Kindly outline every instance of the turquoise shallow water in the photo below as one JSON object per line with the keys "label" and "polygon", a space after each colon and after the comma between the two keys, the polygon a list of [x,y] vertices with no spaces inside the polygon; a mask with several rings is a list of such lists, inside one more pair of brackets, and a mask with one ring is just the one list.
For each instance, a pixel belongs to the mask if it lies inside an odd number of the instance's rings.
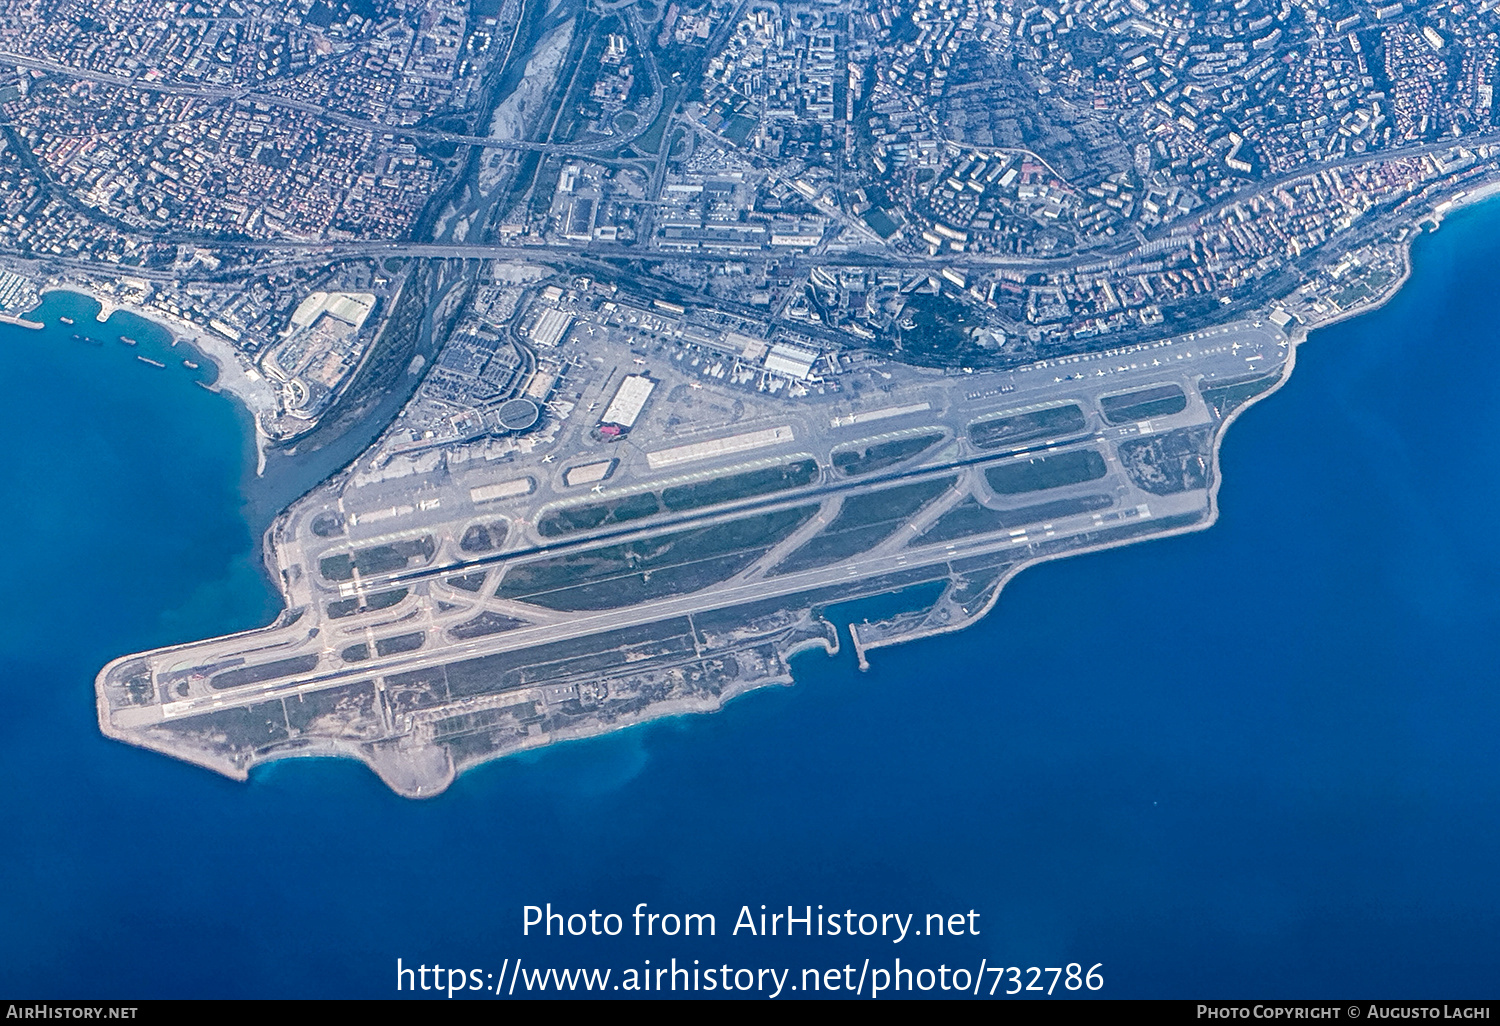
{"label": "turquoise shallow water", "polygon": [[[797,687],[756,692],[717,715],[665,722],[480,768],[430,803],[399,800],[357,764],[312,760],[264,767],[245,786],[98,736],[91,679],[103,661],[128,650],[257,625],[275,614],[242,512],[250,426],[232,404],[193,385],[183,368],[152,369],[115,341],[86,347],[57,327],[38,333],[3,327],[6,549],[0,572],[8,614],[0,630],[0,881],[0,992],[42,996],[389,995],[396,960],[497,971],[503,959],[621,968],[678,957],[740,966],[827,967],[902,956],[905,966],[1103,964],[1106,996],[1493,995],[1500,949],[1500,788],[1495,771],[1500,544],[1493,530],[1500,468],[1493,279],[1500,266],[1500,206],[1464,212],[1419,245],[1413,282],[1380,313],[1321,332],[1302,350],[1292,382],[1235,424],[1224,451],[1223,517],[1213,531],[1047,565],[1023,574],[975,630],[876,653],[866,674],[848,654],[799,656]],[[980,936],[904,941],[725,937],[740,905],[890,912],[980,911]],[[522,938],[521,906],[549,901],[563,909],[713,911],[721,934],[710,941]],[[90,303],[57,295],[38,317],[91,316]]]}

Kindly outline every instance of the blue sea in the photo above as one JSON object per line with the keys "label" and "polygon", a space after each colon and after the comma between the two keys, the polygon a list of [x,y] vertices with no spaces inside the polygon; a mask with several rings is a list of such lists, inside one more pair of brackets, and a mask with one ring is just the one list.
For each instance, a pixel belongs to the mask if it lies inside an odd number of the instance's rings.
{"label": "blue sea", "polygon": [[[5,385],[0,654],[0,994],[33,997],[394,996],[397,963],[477,970],[485,982],[511,965],[628,969],[668,963],[787,968],[891,967],[1099,966],[1103,997],[1494,997],[1500,977],[1500,652],[1500,384],[1494,278],[1500,273],[1500,205],[1465,210],[1417,245],[1412,282],[1382,311],[1314,334],[1288,386],[1237,421],[1223,450],[1222,518],[1211,531],[1045,565],[1022,574],[974,630],[877,652],[862,673],[850,652],[798,656],[796,686],[755,692],[716,715],[672,720],[487,765],[430,802],[399,799],[356,763],[315,759],[273,764],[241,784],[98,735],[91,682],[104,661],[127,651],[252,627],[273,617],[277,601],[259,573],[249,419],[226,398],[196,386],[164,332],[123,314],[99,325],[90,300],[54,293],[36,313],[44,332],[0,326]],[[730,933],[742,906],[762,906],[857,914],[963,914],[963,936],[771,938]],[[621,937],[523,937],[523,907],[550,903],[555,911],[622,914]],[[714,913],[715,938],[633,938],[630,913],[643,901],[649,913]]]}

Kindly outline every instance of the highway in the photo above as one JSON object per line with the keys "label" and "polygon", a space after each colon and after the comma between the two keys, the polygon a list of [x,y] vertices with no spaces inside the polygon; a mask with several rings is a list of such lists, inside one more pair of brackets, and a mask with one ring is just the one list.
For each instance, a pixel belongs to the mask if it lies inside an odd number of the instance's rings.
{"label": "highway", "polygon": [[[1177,238],[1189,242],[1201,220],[1259,195],[1312,179],[1324,171],[1444,152],[1456,145],[1474,146],[1500,143],[1500,132],[1436,143],[1413,144],[1341,160],[1258,183],[1255,187],[1234,194],[1176,224],[1162,227],[1129,247],[1097,251],[1082,251],[1057,258],[978,253],[929,255],[876,249],[838,253],[758,252],[747,256],[774,256],[787,270],[819,266],[896,267],[938,269],[949,268],[976,272],[1004,268],[1053,273],[1126,265],[1158,253],[1162,244]],[[232,240],[201,236],[170,236],[169,241],[237,252],[295,254],[300,261],[350,257],[452,259],[594,258],[598,259],[687,261],[723,259],[713,254],[666,254],[638,246],[594,241],[579,245],[544,243],[489,244],[481,243],[438,243],[398,240],[372,240],[317,242],[286,240]],[[526,144],[526,148],[547,148],[543,144]],[[79,266],[98,264],[84,260]]]}
{"label": "highway", "polygon": [[[976,253],[929,255],[895,253],[866,241],[870,250],[841,253],[760,253],[778,259],[788,270],[820,266],[890,266],[939,269],[952,268],[976,273],[1002,268],[1054,273],[1125,265],[1159,252],[1162,245],[1180,237],[1186,245],[1202,221],[1248,200],[1312,178],[1324,172],[1444,152],[1456,146],[1473,147],[1500,144],[1500,131],[1425,142],[1414,142],[1350,156],[1262,180],[1184,218],[1151,231],[1129,245],[1052,257]],[[323,242],[287,240],[237,240],[214,236],[157,234],[152,239],[239,253],[286,253],[298,262],[355,256],[442,259],[481,259],[572,258],[681,260],[714,259],[712,255],[658,253],[645,247],[593,242],[582,245],[510,245],[435,243],[396,239]],[[247,86],[215,87],[156,82],[78,68],[9,51],[0,51],[0,62],[108,85],[197,97],[216,102],[256,102],[312,114],[352,128],[416,140],[500,149],[586,155],[618,148],[648,130],[653,119],[644,116],[632,134],[584,144],[539,143],[391,125],[333,111],[320,104],[256,90]],[[645,64],[653,82],[652,114],[657,113],[665,87],[652,61]],[[84,269],[105,266],[98,260],[60,256],[57,261]],[[114,226],[127,235],[139,234],[122,225]],[[80,207],[80,211],[98,217],[98,211]]]}
{"label": "highway", "polygon": [[[152,81],[77,68],[57,62],[0,50],[0,62],[85,81],[146,92],[193,97],[217,103],[234,102],[256,103],[309,114],[340,125],[380,135],[389,135],[427,142],[473,146],[483,149],[534,151],[567,154],[590,154],[616,149],[631,142],[649,127],[650,121],[643,118],[636,131],[589,143],[557,144],[505,139],[388,124],[335,111],[323,105],[245,86],[227,87],[201,86]],[[658,87],[652,106],[653,111],[659,108],[661,101]]]}

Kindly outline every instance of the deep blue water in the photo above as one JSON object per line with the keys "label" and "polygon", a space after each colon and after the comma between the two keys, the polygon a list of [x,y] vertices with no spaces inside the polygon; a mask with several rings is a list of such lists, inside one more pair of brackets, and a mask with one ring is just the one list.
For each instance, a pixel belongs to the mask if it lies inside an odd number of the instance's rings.
{"label": "deep blue water", "polygon": [[[1315,335],[1288,386],[1236,423],[1223,453],[1222,519],[1212,531],[1046,565],[1021,575],[986,621],[968,632],[878,652],[862,674],[849,653],[799,656],[797,687],[756,692],[717,715],[671,721],[486,766],[428,803],[399,800],[355,763],[301,760],[258,770],[247,786],[99,737],[91,681],[100,664],[124,651],[256,625],[274,613],[241,512],[249,425],[230,403],[192,385],[181,368],[149,369],[118,343],[86,348],[63,332],[2,328],[6,617],[0,631],[0,993],[42,996],[390,995],[396,961],[498,971],[503,961],[621,968],[673,958],[751,967],[933,966],[1104,964],[1105,996],[1494,996],[1500,945],[1500,774],[1496,774],[1500,463],[1494,278],[1500,265],[1500,205],[1462,213],[1418,247],[1414,280],[1385,310]],[[979,911],[980,936],[903,941],[727,937],[740,905],[919,913]],[[720,933],[712,942],[521,938],[522,905],[549,902],[562,910],[715,912]],[[86,302],[55,296],[37,316],[49,322]]]}

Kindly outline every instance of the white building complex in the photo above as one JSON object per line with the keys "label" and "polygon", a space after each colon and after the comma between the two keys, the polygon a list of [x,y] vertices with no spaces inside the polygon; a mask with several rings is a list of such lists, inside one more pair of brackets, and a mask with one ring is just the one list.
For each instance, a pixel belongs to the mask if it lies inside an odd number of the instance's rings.
{"label": "white building complex", "polygon": [[629,375],[624,378],[601,418],[600,424],[612,425],[628,431],[635,423],[657,383],[645,375]]}

